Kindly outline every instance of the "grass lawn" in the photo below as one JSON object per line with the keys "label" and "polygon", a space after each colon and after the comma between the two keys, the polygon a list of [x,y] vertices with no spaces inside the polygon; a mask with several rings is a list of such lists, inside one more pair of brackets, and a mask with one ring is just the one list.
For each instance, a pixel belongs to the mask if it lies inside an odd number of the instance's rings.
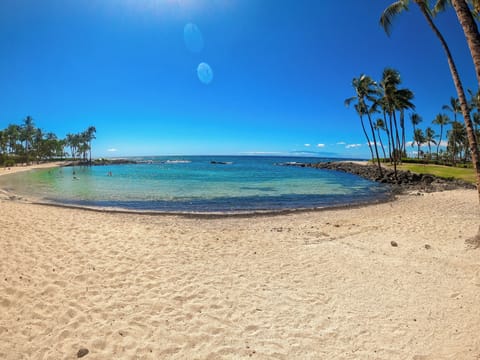
{"label": "grass lawn", "polygon": [[476,182],[475,174],[474,169],[470,168],[451,167],[431,164],[426,165],[420,164],[400,164],[397,168],[401,170],[409,170],[416,173],[423,174],[429,174],[444,178],[454,178],[463,180],[475,184]]}

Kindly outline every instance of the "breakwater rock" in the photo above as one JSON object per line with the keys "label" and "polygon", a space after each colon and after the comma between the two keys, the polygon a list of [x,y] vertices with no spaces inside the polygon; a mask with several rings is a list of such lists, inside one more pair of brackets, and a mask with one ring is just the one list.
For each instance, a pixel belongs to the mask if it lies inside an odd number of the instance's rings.
{"label": "breakwater rock", "polygon": [[457,179],[447,179],[427,174],[419,174],[406,171],[398,170],[396,178],[393,169],[383,167],[381,172],[376,165],[367,165],[351,162],[341,162],[298,163],[284,163],[279,165],[288,166],[296,166],[338,171],[354,174],[373,181],[391,185],[394,192],[399,193],[407,191],[418,191],[431,192],[458,189],[458,188],[475,189],[476,185]]}
{"label": "breakwater rock", "polygon": [[64,166],[91,166],[89,165],[96,166],[112,165],[129,164],[137,164],[138,162],[134,160],[126,159],[112,159],[98,158],[100,159],[95,159],[90,163],[89,161],[85,161],[81,160],[71,161],[65,164]]}

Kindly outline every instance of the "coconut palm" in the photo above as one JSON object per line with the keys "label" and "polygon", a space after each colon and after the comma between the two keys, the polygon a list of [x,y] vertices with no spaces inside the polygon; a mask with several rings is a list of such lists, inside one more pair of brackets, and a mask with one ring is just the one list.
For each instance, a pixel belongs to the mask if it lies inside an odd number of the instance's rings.
{"label": "coconut palm", "polygon": [[413,127],[413,134],[415,134],[416,128],[416,126],[420,124],[423,120],[421,116],[420,115],[416,113],[412,113],[410,116],[410,121]]}
{"label": "coconut palm", "polygon": [[22,134],[23,139],[25,142],[25,146],[26,162],[29,163],[29,155],[32,142],[35,131],[35,127],[33,119],[31,116],[27,116],[24,120],[24,124],[22,130],[23,130],[21,134]]}
{"label": "coconut palm", "polygon": [[448,139],[448,149],[451,154],[452,160],[455,166],[457,159],[466,159],[468,155],[468,147],[469,146],[465,147],[467,136],[465,126],[461,123],[457,121],[453,121],[451,130],[447,131]]}
{"label": "coconut palm", "polygon": [[90,166],[92,162],[91,151],[91,143],[93,139],[95,139],[96,128],[93,126],[89,126],[86,131],[86,137],[88,142],[89,154],[89,160]]}
{"label": "coconut palm", "polygon": [[0,153],[1,157],[0,158],[2,160],[2,164],[5,160],[5,159],[7,151],[7,138],[6,131],[2,130],[0,132]]}
{"label": "coconut palm", "polygon": [[462,113],[460,105],[459,100],[453,97],[451,97],[450,100],[450,104],[447,104],[442,106],[442,110],[447,110],[453,113],[454,119],[454,121],[457,121],[457,114],[461,114]]}
{"label": "coconut palm", "polygon": [[6,131],[7,141],[9,150],[9,154],[11,154],[15,152],[18,140],[19,142],[21,129],[19,125],[14,124],[10,124],[7,128]]}
{"label": "coconut palm", "polygon": [[420,124],[423,120],[421,116],[420,115],[416,113],[412,113],[410,116],[410,118],[414,131],[416,130],[416,126]]}
{"label": "coconut palm", "polygon": [[404,119],[406,110],[413,110],[416,108],[412,102],[414,95],[412,91],[406,88],[397,90],[396,99],[396,107],[400,114],[400,127],[402,135],[401,136],[401,143],[400,148],[402,151],[402,153],[405,153],[405,146],[406,142],[405,135],[405,121]]}
{"label": "coconut palm", "polygon": [[[372,143],[365,128],[363,120],[363,115],[367,116],[369,123],[373,141],[373,147],[374,147],[377,160],[378,168],[382,175],[382,172],[375,133],[371,117],[371,113],[375,111],[376,96],[378,95],[376,84],[369,76],[362,75],[358,78],[354,78],[352,81],[352,85],[355,91],[356,95],[345,100],[345,105],[349,106],[353,101],[357,101],[355,108],[360,118],[363,131],[368,143],[373,161],[374,161],[374,153],[372,147]],[[368,103],[373,105],[369,107]]]}
{"label": "coconut palm", "polygon": [[[378,138],[381,145],[382,150],[384,159],[386,159],[386,154],[384,145],[382,139],[381,135],[380,130],[382,130],[386,132],[386,129],[385,124],[383,119],[380,118],[376,120],[376,121],[374,124],[374,128],[377,132]],[[387,132],[387,136],[388,138],[388,134]]]}
{"label": "coconut palm", "polygon": [[450,123],[450,120],[447,115],[443,114],[438,114],[433,121],[433,124],[441,126],[440,127],[440,133],[439,140],[437,144],[437,159],[439,155],[439,148],[441,144],[442,141],[443,131],[444,126]]}
{"label": "coconut palm", "polygon": [[417,145],[417,156],[418,160],[420,158],[421,150],[421,145],[426,142],[426,139],[423,133],[422,129],[416,129],[414,133],[414,135],[412,145],[416,143]]}
{"label": "coconut palm", "polygon": [[[478,128],[480,125],[480,113],[476,112],[472,114],[472,120],[474,125],[475,133],[478,134],[478,129]],[[477,139],[478,137],[478,135],[477,134]]]}
{"label": "coconut palm", "polygon": [[432,154],[431,145],[432,143],[436,145],[437,144],[435,140],[436,136],[435,132],[431,127],[427,127],[425,130],[425,141],[427,144],[429,151],[429,158],[431,159]]}
{"label": "coconut palm", "polygon": [[[381,81],[379,85],[381,96],[379,103],[384,113],[386,121],[386,115],[388,115],[388,122],[385,121],[386,127],[389,128],[389,142],[391,145],[391,149],[390,156],[394,166],[394,172],[396,177],[396,166],[403,153],[405,152],[404,127],[404,111],[408,109],[414,109],[414,105],[411,101],[413,98],[413,92],[408,89],[398,89],[401,82],[400,74],[397,70],[390,68],[386,68],[383,72]],[[399,128],[397,121],[397,111],[400,111],[400,127],[402,130],[402,140],[400,139]]]}

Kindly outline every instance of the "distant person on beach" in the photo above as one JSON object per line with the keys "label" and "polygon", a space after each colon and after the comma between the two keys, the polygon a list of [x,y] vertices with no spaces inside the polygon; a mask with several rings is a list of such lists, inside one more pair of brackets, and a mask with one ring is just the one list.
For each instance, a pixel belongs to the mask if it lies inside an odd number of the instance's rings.
{"label": "distant person on beach", "polygon": [[109,171],[108,174],[108,176],[111,176],[109,177],[113,176],[111,171]]}

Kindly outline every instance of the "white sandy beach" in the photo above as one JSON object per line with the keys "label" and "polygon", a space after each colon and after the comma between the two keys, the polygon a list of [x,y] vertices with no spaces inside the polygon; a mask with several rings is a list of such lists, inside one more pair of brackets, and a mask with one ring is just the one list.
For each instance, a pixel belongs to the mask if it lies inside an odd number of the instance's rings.
{"label": "white sandy beach", "polygon": [[394,202],[349,209],[306,212],[272,216],[201,218],[107,213],[30,204],[0,199],[0,359],[75,359],[80,348],[88,349],[87,359],[480,359],[480,250],[469,249],[464,241],[475,234],[478,227],[479,210],[477,194],[475,190],[457,190],[420,195],[402,195]]}

